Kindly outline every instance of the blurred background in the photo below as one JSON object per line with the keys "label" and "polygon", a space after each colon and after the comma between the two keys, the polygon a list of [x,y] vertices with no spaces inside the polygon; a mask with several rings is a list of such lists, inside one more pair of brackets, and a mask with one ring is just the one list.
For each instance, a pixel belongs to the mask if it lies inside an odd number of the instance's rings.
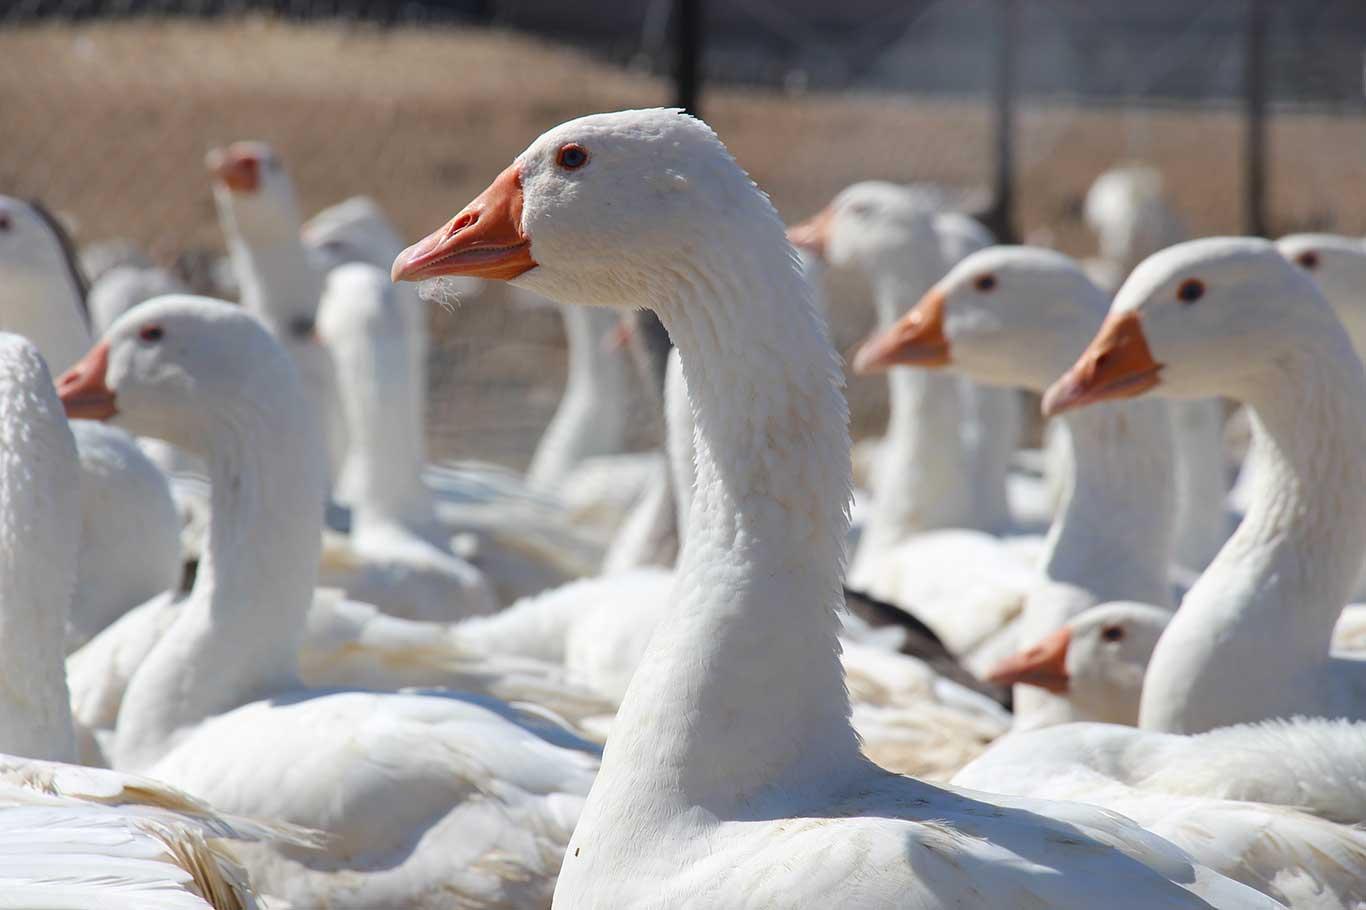
{"label": "blurred background", "polygon": [[[1358,0],[937,0],[602,0],[580,5],[536,0],[285,0],[281,2],[98,0],[9,0],[0,15],[0,193],[42,200],[70,225],[79,244],[130,241],[198,285],[223,248],[203,159],[207,148],[238,139],[269,140],[294,176],[305,215],[357,193],[378,199],[410,241],[448,220],[541,131],[580,113],[677,103],[704,115],[790,222],[814,212],[845,186],[860,179],[933,180],[962,188],[998,235],[1090,256],[1097,244],[1081,218],[1086,190],[1101,172],[1123,161],[1144,161],[1160,171],[1167,200],[1193,233],[1366,232],[1366,101],[1363,97],[1366,4]],[[504,288],[492,288],[457,305],[428,309],[433,338],[428,424],[433,457],[487,459],[522,468],[559,398],[566,367],[564,331],[556,311],[507,305]],[[836,343],[848,350],[873,322],[865,288],[844,277],[831,286]],[[851,384],[856,435],[881,430],[885,382],[872,379]],[[659,421],[642,395],[632,413],[636,446],[656,441]]]}

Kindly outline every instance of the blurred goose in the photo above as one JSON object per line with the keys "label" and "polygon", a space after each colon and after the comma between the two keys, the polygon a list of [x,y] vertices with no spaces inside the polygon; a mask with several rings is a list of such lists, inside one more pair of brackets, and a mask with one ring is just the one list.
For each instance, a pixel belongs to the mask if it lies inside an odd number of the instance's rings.
{"label": "blurred goose", "polygon": [[[70,612],[71,646],[75,646],[131,608],[156,595],[176,587],[181,575],[179,520],[166,480],[127,434],[119,430],[85,426],[73,425],[79,451],[82,517],[78,588]],[[85,287],[67,239],[53,219],[41,207],[0,196],[0,330],[19,334],[31,340],[55,370],[72,364],[91,343],[85,313]]]}
{"label": "blurred goose", "polygon": [[1075,804],[971,796],[882,771],[860,754],[837,654],[838,608],[850,482],[849,438],[838,362],[776,212],[706,125],[675,110],[650,110],[588,116],[556,127],[537,139],[469,207],[395,260],[394,278],[413,280],[453,273],[513,281],[565,303],[655,310],[679,348],[694,412],[697,474],[686,538],[668,608],[623,699],[603,765],[567,850],[553,902],[557,908],[669,905],[918,906],[927,910],[968,904],[1053,907],[1262,907],[1276,904],[1193,863],[1179,850],[1119,817]]}
{"label": "blurred goose", "polygon": [[596,750],[551,724],[529,720],[494,699],[440,692],[380,693],[360,690],[303,688],[298,679],[297,652],[304,637],[320,548],[317,512],[326,484],[322,438],[292,360],[258,320],[239,308],[205,298],[163,297],[128,312],[59,384],[67,410],[118,421],[205,455],[211,467],[214,499],[209,547],[194,592],[131,679],[119,716],[114,753],[118,765],[143,770],[225,808],[323,831],[331,836],[322,852],[309,853],[267,845],[242,849],[241,857],[263,892],[296,905],[364,908],[417,904],[436,893],[445,901],[514,908],[548,901],[561,854],[598,764]]}
{"label": "blurred goose", "polygon": [[[1068,495],[1048,534],[1041,575],[1031,578],[1023,592],[1022,614],[1007,638],[1014,648],[1054,631],[1082,610],[1104,601],[1127,600],[1171,608],[1174,604],[1168,576],[1174,508],[1171,429],[1165,405],[1158,402],[1124,402],[1072,415],[1067,419],[1072,475]],[[1108,299],[1070,258],[1046,249],[1002,246],[973,253],[961,261],[906,315],[860,350],[854,366],[863,371],[902,365],[952,370],[982,382],[1016,385],[1039,392],[1068,365],[1104,319]],[[985,641],[1002,633],[983,624],[995,621],[994,599],[982,605],[960,591],[934,599],[912,587],[911,600],[934,628],[948,630],[947,641]],[[1018,692],[1017,722],[1023,728],[1080,719],[1065,699],[1049,697],[1036,688]]]}
{"label": "blurred goose", "polygon": [[0,513],[0,660],[4,663],[6,684],[0,696],[0,788],[0,902],[6,906],[70,908],[240,908],[257,906],[243,873],[217,843],[220,839],[282,838],[301,850],[311,842],[301,834],[224,817],[155,780],[76,766],[77,747],[63,667],[65,613],[75,588],[70,566],[77,556],[80,518],[77,451],[48,372],[34,345],[17,335],[0,335]]}
{"label": "blurred goose", "polygon": [[1144,684],[1139,723],[1147,729],[1194,733],[1230,724],[1298,715],[1366,718],[1366,662],[1330,656],[1333,630],[1359,574],[1366,537],[1366,468],[1358,456],[1366,445],[1366,376],[1340,320],[1307,275],[1279,255],[1274,245],[1262,240],[1214,238],[1179,245],[1147,259],[1122,287],[1103,326],[1074,367],[1050,388],[1044,403],[1046,413],[1056,414],[1104,400],[1148,393],[1186,397],[1226,395],[1244,403],[1253,412],[1253,458],[1262,459],[1252,501],[1242,524],[1194,586],[1156,647]]}

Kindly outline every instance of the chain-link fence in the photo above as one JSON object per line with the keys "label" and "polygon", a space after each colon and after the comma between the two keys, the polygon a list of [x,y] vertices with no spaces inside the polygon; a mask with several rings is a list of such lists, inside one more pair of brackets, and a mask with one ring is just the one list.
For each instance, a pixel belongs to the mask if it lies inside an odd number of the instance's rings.
{"label": "chain-link fence", "polygon": [[[671,0],[566,5],[541,2],[387,3],[314,2],[173,4],[84,0],[33,0],[8,6],[0,35],[0,193],[42,199],[72,223],[80,244],[126,238],[163,263],[195,264],[223,249],[202,156],[208,147],[241,138],[267,139],[295,176],[305,213],[360,192],[378,198],[408,237],[418,237],[452,215],[542,129],[588,111],[670,103]],[[707,0],[702,111],[787,218],[801,217],[859,178],[924,179],[989,189],[994,163],[992,79],[999,52],[1000,0],[941,0],[937,2]],[[1169,199],[1195,233],[1237,233],[1243,225],[1242,175],[1248,0],[1204,2],[1021,2],[1008,37],[1016,51],[1015,226],[1023,237],[1086,255],[1096,244],[1081,221],[1081,201],[1092,179],[1118,160],[1141,159],[1161,170]],[[1356,0],[1267,4],[1267,221],[1273,234],[1307,227],[1366,234],[1366,110],[1362,104],[1362,51],[1366,44],[1366,5]],[[556,314],[503,306],[497,289],[451,312],[435,309],[430,425],[434,453],[523,463],[558,397],[563,375],[563,340]],[[872,320],[858,286],[837,287],[836,341],[850,345]],[[877,425],[882,382],[852,385],[857,426]],[[653,437],[655,419],[640,405],[641,444]]]}

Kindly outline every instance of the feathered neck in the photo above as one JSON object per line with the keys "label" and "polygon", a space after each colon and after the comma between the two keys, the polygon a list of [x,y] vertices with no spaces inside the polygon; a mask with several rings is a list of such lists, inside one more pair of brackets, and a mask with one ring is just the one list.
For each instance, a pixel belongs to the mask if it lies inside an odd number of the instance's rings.
{"label": "feathered neck", "polygon": [[296,657],[316,582],[321,543],[321,507],[325,486],[325,457],[314,418],[293,371],[273,382],[263,379],[230,401],[215,402],[213,428],[206,443],[212,488],[212,512],[207,547],[193,588],[177,619],[130,681],[120,715],[116,755],[120,767],[146,768],[174,744],[177,734],[208,718],[255,699],[297,686]]}
{"label": "feathered neck", "polygon": [[624,446],[628,408],[626,392],[627,365],[621,352],[604,350],[604,340],[621,319],[618,313],[610,309],[560,305],[567,339],[569,365],[565,389],[555,414],[540,440],[527,473],[529,484],[536,489],[548,491],[556,489],[578,463],[587,457],[620,452]]}
{"label": "feathered neck", "polygon": [[[430,496],[421,479],[425,460],[422,418],[411,388],[413,376],[405,327],[395,308],[386,307],[376,324],[350,327],[343,337],[329,336],[328,345],[337,366],[338,390],[346,420],[348,447],[338,486],[341,497],[351,505],[353,528],[371,521],[400,521],[422,532],[435,520]],[[394,301],[401,306],[409,301]]]}
{"label": "feathered neck", "polygon": [[747,219],[709,227],[709,241],[689,257],[677,258],[646,295],[678,347],[695,418],[696,482],[671,603],[625,696],[579,833],[590,841],[622,834],[605,831],[635,816],[643,826],[697,807],[720,818],[763,812],[765,793],[791,793],[862,765],[838,658],[837,619],[851,482],[847,414],[838,362],[772,206],[751,189],[764,205]]}
{"label": "feathered neck", "polygon": [[1140,716],[1142,727],[1192,733],[1231,723],[1304,713],[1305,679],[1328,659],[1332,630],[1355,584],[1366,547],[1366,401],[1366,378],[1345,334],[1336,324],[1317,332],[1305,331],[1295,349],[1266,360],[1267,369],[1234,392],[1250,409],[1258,473],[1250,507],[1240,526],[1190,592],[1156,647],[1146,678]]}
{"label": "feathered neck", "polygon": [[[871,482],[873,507],[850,574],[855,586],[867,583],[864,576],[881,557],[912,534],[940,528],[973,527],[973,496],[967,454],[962,443],[963,410],[958,378],[946,372],[911,368],[894,368],[888,371],[889,415],[884,444]],[[918,273],[932,277],[916,279],[907,268],[885,268],[874,274],[874,300],[880,328],[887,328],[909,310],[932,285],[936,272],[923,265]]]}
{"label": "feathered neck", "polygon": [[[26,757],[67,761],[77,760],[65,666],[64,628],[73,594],[80,525],[75,445],[48,375],[33,355],[22,388],[7,388],[0,402],[0,544],[0,666],[4,667],[0,696],[0,751]],[[6,361],[0,368],[7,373],[26,364]]]}
{"label": "feathered neck", "polygon": [[1072,448],[1073,473],[1064,503],[1049,531],[1043,564],[1046,576],[1052,581],[1074,585],[1092,594],[1097,602],[1129,600],[1171,607],[1173,594],[1167,577],[1175,508],[1172,433],[1165,403],[1147,400],[1103,404],[1069,413],[1065,419]]}

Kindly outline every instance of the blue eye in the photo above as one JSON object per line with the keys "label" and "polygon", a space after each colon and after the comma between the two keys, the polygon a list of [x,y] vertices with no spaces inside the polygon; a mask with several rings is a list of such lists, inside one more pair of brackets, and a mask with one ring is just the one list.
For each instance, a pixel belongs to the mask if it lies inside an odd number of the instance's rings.
{"label": "blue eye", "polygon": [[588,153],[583,147],[575,143],[571,143],[560,148],[556,159],[559,166],[568,170],[573,170],[583,167],[588,161]]}

